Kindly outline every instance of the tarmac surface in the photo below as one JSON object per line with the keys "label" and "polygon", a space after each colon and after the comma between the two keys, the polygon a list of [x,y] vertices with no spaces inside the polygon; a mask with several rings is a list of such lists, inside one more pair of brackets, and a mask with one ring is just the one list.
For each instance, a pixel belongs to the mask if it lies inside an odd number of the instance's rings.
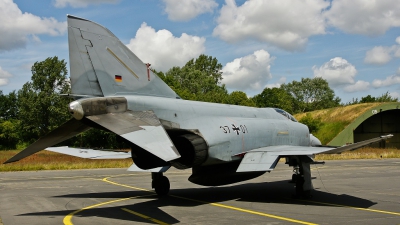
{"label": "tarmac surface", "polygon": [[361,160],[327,161],[325,165],[312,165],[313,183],[315,190],[311,199],[293,199],[294,185],[288,182],[293,170],[281,161],[275,170],[255,179],[235,184],[218,187],[204,187],[193,184],[187,181],[191,171],[171,169],[166,174],[171,183],[170,195],[159,199],[151,190],[151,178],[149,173],[130,173],[123,169],[110,169],[22,172],[12,172],[0,173],[0,225],[49,224],[176,224],[346,224],[400,224],[400,159],[383,159],[379,160]]}

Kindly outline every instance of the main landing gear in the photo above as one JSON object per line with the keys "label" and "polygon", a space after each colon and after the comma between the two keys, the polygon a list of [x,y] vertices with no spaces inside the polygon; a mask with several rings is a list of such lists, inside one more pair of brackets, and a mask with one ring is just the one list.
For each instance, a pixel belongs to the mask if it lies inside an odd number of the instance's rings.
{"label": "main landing gear", "polygon": [[153,189],[154,187],[155,191],[159,197],[167,195],[170,189],[170,183],[168,178],[163,175],[163,173],[153,172],[152,173],[152,187]]}
{"label": "main landing gear", "polygon": [[295,158],[294,157],[289,160],[289,166],[293,166],[294,170],[294,174],[292,175],[292,179],[289,183],[295,183],[295,194],[292,196],[295,198],[312,198],[311,191],[314,189],[312,184],[311,177],[310,162],[308,162],[307,158],[301,157],[303,156],[299,156]]}

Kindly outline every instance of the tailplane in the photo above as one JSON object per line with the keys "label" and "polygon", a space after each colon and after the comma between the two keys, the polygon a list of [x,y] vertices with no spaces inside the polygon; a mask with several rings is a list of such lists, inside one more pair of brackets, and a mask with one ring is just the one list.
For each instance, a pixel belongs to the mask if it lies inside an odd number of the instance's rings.
{"label": "tailplane", "polygon": [[72,95],[91,96],[131,95],[141,95],[177,98],[177,94],[155,74],[113,34],[106,28],[98,24],[88,20],[68,15],[68,33],[70,60],[71,88]]}

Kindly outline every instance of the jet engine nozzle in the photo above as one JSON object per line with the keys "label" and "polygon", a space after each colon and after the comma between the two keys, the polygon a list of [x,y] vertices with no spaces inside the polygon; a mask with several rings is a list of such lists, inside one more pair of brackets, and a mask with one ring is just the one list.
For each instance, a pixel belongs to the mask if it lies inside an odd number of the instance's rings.
{"label": "jet engine nozzle", "polygon": [[76,120],[81,120],[84,116],[84,111],[82,106],[80,102],[76,101],[69,103],[69,111]]}

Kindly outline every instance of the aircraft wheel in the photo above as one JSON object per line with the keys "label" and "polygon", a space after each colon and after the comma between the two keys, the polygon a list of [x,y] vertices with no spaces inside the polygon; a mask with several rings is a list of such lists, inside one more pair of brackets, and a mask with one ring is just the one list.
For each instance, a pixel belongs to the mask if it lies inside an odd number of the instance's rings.
{"label": "aircraft wheel", "polygon": [[302,195],[304,191],[303,186],[304,182],[304,178],[300,175],[299,174],[296,178],[296,195]]}
{"label": "aircraft wheel", "polygon": [[167,195],[170,189],[170,183],[168,178],[164,176],[160,176],[152,181],[152,185],[156,192],[158,196],[162,196]]}
{"label": "aircraft wheel", "polygon": [[296,183],[297,179],[297,177],[300,175],[294,174],[293,173],[291,181],[288,182],[291,183]]}

